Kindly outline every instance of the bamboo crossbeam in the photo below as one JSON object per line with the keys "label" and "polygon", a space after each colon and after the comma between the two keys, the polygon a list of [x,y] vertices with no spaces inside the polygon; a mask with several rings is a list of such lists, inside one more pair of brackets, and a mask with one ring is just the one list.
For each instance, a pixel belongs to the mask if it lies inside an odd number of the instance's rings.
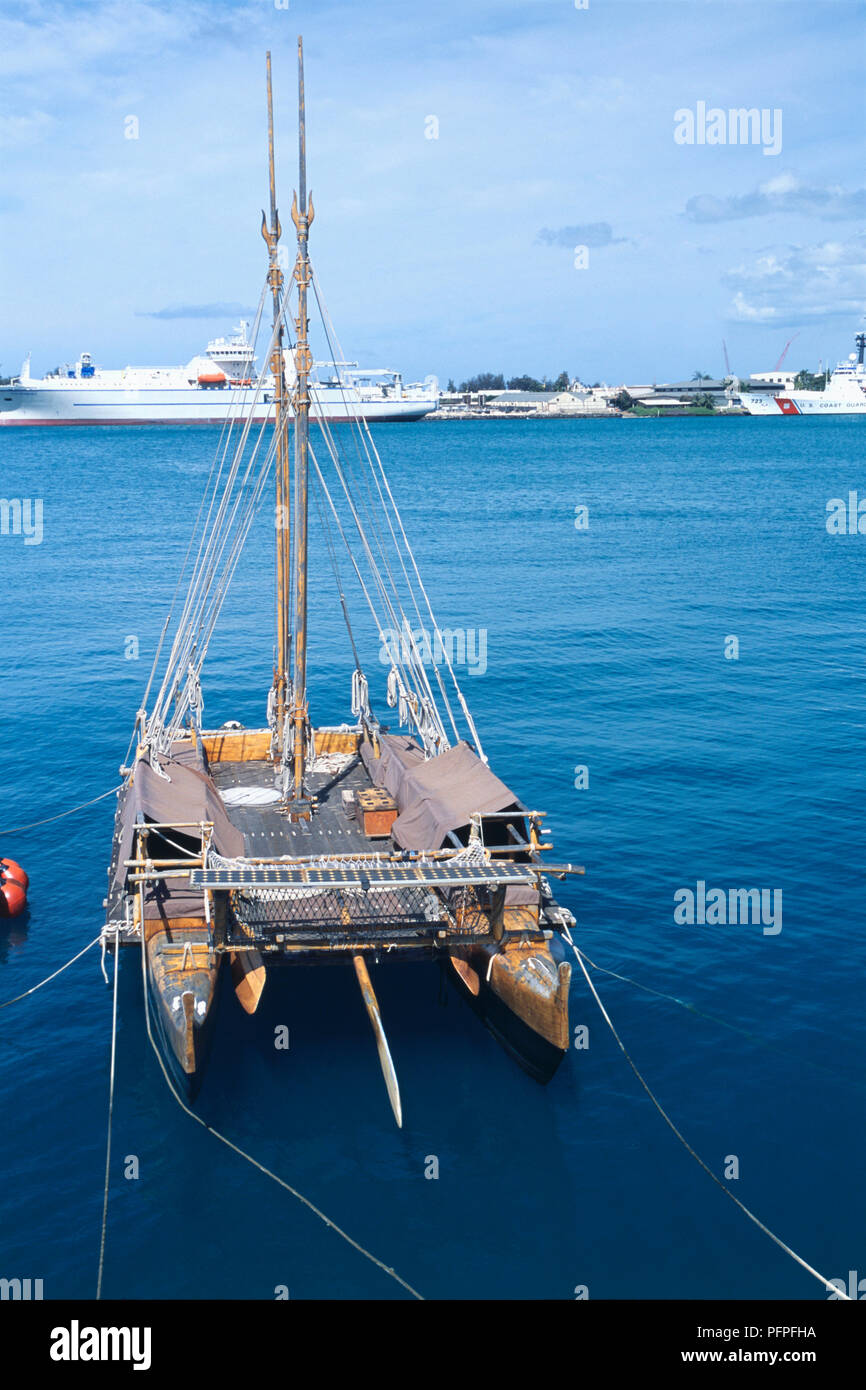
{"label": "bamboo crossbeam", "polygon": [[[344,855],[318,855],[274,857],[270,856],[252,856],[244,858],[244,865],[290,867],[319,866],[320,860],[325,859],[328,867],[338,869],[343,862],[374,862],[423,866],[424,862],[446,862],[455,858],[455,851],[441,851],[418,852],[408,856],[401,853],[386,855],[375,852],[348,853]],[[204,868],[203,857],[187,860],[166,860],[136,859],[124,861],[124,867],[139,870],[129,876],[131,882],[140,882],[188,877],[190,870]],[[586,873],[583,866],[568,864],[555,864],[530,861],[519,866],[556,876]],[[552,844],[522,843],[515,845],[486,847],[486,853],[493,855],[513,855],[518,852],[546,851],[553,848]]]}
{"label": "bamboo crossbeam", "polygon": [[136,827],[137,833],[144,834],[155,830],[166,829],[187,829],[192,828],[199,829],[208,828],[212,831],[214,827],[214,823],[209,821],[198,821],[196,822],[168,822],[162,823],[148,822]]}
{"label": "bamboo crossbeam", "polygon": [[[401,851],[384,857],[381,851],[348,852],[344,855],[280,856],[244,856],[244,863],[284,864],[309,862],[324,857],[338,862],[342,858],[354,860],[368,860],[386,857],[389,861],[410,863],[416,857],[446,859],[459,852],[455,850],[439,850],[435,851],[417,851],[408,859]],[[153,858],[148,855],[147,860],[140,858],[124,860],[124,867],[130,868],[139,867],[146,862],[165,867],[188,865],[192,867],[203,867],[202,857],[198,856],[170,859]],[[530,841],[517,841],[503,846],[484,845],[485,852],[492,854],[513,854],[538,850],[552,850],[554,846],[553,842],[534,844]]]}
{"label": "bamboo crossbeam", "polygon": [[134,883],[143,883],[173,879],[189,878],[189,870],[165,870],[153,872],[143,872],[129,875],[129,882]]}
{"label": "bamboo crossbeam", "polygon": [[190,868],[204,868],[202,857],[190,858],[185,858],[179,859],[133,859],[124,861],[124,868],[137,868],[144,867],[148,864],[162,868],[188,866]]}

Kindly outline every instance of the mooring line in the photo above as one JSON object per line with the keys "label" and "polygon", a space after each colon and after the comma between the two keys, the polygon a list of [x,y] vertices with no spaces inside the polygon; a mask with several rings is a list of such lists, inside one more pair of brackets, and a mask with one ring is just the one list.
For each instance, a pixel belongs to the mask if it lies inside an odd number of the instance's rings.
{"label": "mooring line", "polygon": [[[675,996],[648,986],[608,968],[599,965],[583,953],[586,961],[593,969],[626,983],[642,991],[674,1003],[690,1013],[735,1032],[789,1060],[797,1061],[798,1065],[807,1065],[838,1081],[840,1079],[838,1073],[807,1058],[796,1057],[785,1049],[778,1047],[761,1036],[741,1026],[700,1009],[696,1006]],[[576,949],[572,940],[571,946]]]}
{"label": "mooring line", "polygon": [[101,937],[101,933],[77,954],[46,978],[22,993],[0,1004],[0,1011],[27,997],[58,976],[90,950],[99,942]]}
{"label": "mooring line", "polygon": [[115,936],[111,1054],[105,1173],[102,1219],[96,1297],[97,1301],[101,1299],[108,1211],[114,1095],[115,1089],[118,980],[120,966],[119,945],[119,927],[115,928]]}
{"label": "mooring line", "polygon": [[772,1232],[719,1178],[688,1142],[664,1109],[643,1077],[621,1039],[586,969],[583,954],[572,941],[575,956],[603,1017],[633,1072],[654,1106],[682,1145],[727,1197],[761,1230],[780,1248],[817,1280],[829,1291],[835,1292],[840,1299],[851,1301],[849,1297],[801,1257],[779,1237]]}
{"label": "mooring line", "polygon": [[55,821],[73,814],[89,807],[121,790],[124,785],[123,781],[108,791],[86,802],[50,817],[20,826],[0,831],[0,837],[20,833]]}
{"label": "mooring line", "polygon": [[424,1297],[396,1272],[349,1235],[306,1197],[288,1183],[214,1128],[187,1106],[177,1091],[166,1068],[152,1033],[147,985],[143,886],[140,885],[142,978],[147,1035],[168,1087],[181,1109],[207,1131],[244,1159],[287,1191],[351,1246],[405,1289],[417,1300],[424,1301]]}

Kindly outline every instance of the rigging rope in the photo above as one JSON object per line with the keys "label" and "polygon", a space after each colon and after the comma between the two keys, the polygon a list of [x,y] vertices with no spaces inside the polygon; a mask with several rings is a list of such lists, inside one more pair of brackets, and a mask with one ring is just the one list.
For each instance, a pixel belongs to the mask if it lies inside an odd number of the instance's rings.
{"label": "rigging rope", "polygon": [[[252,520],[256,514],[277,441],[272,437],[259,467],[258,477],[254,476],[268,420],[268,409],[264,412],[258,434],[253,443],[243,475],[240,470],[249,443],[256,407],[262,394],[268,368],[266,364],[258,375],[252,405],[243,420],[241,433],[217,501],[231,439],[231,428],[226,436],[213,485],[206,490],[199,515],[210,490],[210,499],[190,582],[161,685],[148,725],[149,736],[157,735],[163,749],[171,741],[187,711],[214,626]],[[268,349],[270,355],[278,334],[275,326]],[[174,713],[168,722],[168,708],[174,701]],[[181,672],[188,673],[182,687]],[[214,579],[221,564],[222,573]],[[261,317],[261,298],[257,320]],[[240,394],[235,402],[240,409]]]}
{"label": "rigging rope", "polygon": [[600,1011],[631,1069],[655,1108],[686,1150],[719,1188],[744,1214],[780,1248],[828,1290],[837,1294],[839,1298],[851,1301],[847,1295],[800,1256],[757,1217],[721,1180],[689,1143],[661,1105],[636,1065],[621,1039],[585,967],[583,953],[572,941],[573,951]]}
{"label": "rigging rope", "polygon": [[120,965],[119,948],[119,927],[115,928],[115,938],[112,1023],[108,1116],[105,1171],[102,1220],[96,1294],[96,1301],[101,1300],[108,1210],[113,1111],[115,1087],[118,983]]}
{"label": "rigging rope", "polygon": [[[400,723],[413,725],[429,757],[450,747],[446,721],[457,741],[461,736],[440,666],[443,660],[478,755],[485,759],[473,720],[454,670],[451,653],[437,622],[385,470],[363,415],[355,419],[361,389],[355,384],[352,402],[337,362],[338,344],[315,272],[312,282],[340,393],[352,433],[355,461],[334,434],[321,406],[314,400],[313,410],[359,538],[372,585],[365,584],[350,542],[311,446],[310,456],[394,672]],[[291,294],[284,295],[256,386],[253,407],[241,420],[240,439],[234,443],[234,408],[240,409],[242,391],[233,401],[211,468],[181,572],[185,570],[198,540],[189,585],[165,665],[164,675],[150,715],[141,714],[144,741],[150,746],[151,765],[160,773],[158,756],[168,752],[186,720],[201,722],[200,677],[205,656],[250,527],[259,510],[267,476],[277,452],[276,435],[262,448],[269,409],[264,413],[261,429],[250,445],[255,408],[268,378],[271,357],[282,334],[292,346]],[[361,668],[326,510],[323,515],[327,544],[357,670]],[[176,588],[146,690],[145,706],[163,649],[177,597]],[[431,637],[425,629],[423,611],[429,616],[437,651],[429,652]],[[256,316],[256,342],[267,291],[263,288]]]}
{"label": "rigging rope", "polygon": [[[362,668],[349,614],[330,524],[327,514],[322,505],[321,484],[318,489],[314,489],[317,511],[324,535],[333,572],[355,664],[356,671],[360,673]],[[313,481],[317,482],[319,478],[314,477]]]}
{"label": "rigging rope", "polygon": [[[184,1103],[173,1084],[154,1039],[151,1026],[146,970],[145,932],[142,925],[141,942],[142,976],[147,1034],[165,1080],[175,1100],[184,1112],[234,1152],[286,1190],[347,1243],[399,1284],[417,1300],[424,1301],[424,1297],[396,1272],[350,1236],[305,1196],[209,1124]],[[143,925],[144,921],[143,884],[139,886],[139,892]]]}
{"label": "rigging rope", "polygon": [[[441,671],[438,650],[431,662],[416,582],[477,749],[484,757],[472,719],[454,672],[451,657],[433,613],[382,463],[365,421],[353,419],[346,385],[336,363],[335,335],[315,276],[314,289],[346,414],[351,423],[356,465],[336,438],[321,410],[314,411],[356,528],[383,615],[382,619],[364,581],[311,448],[310,454],[382,640],[390,646],[391,663],[397,672],[400,720],[413,723],[429,755],[450,747],[434,691],[435,684],[456,739],[461,737]],[[242,420],[239,441],[233,443],[234,415],[244,393],[238,393],[223,429],[187,549],[181,575],[196,548],[190,581],[150,717],[143,715],[143,737],[150,747],[152,767],[159,773],[158,755],[168,752],[186,717],[201,719],[199,696],[201,668],[246,536],[260,506],[266,479],[278,448],[275,436],[262,448],[268,410],[250,447],[254,408]],[[282,332],[291,345],[290,293],[284,296],[271,336],[266,359],[256,383],[254,407],[267,381],[271,356]],[[329,524],[324,516],[326,538],[357,669],[360,664]],[[145,697],[146,704],[176,604],[180,578],[159,642]],[[256,340],[266,295],[263,288],[256,316]],[[410,611],[420,625],[421,647],[409,617]],[[394,637],[387,643],[385,625],[389,624]],[[425,666],[433,664],[433,684]]]}
{"label": "rigging rope", "polygon": [[[310,448],[310,456],[320,485],[331,508],[337,526],[374,621],[383,647],[389,647],[388,640],[379,615],[372,599],[346,535],[334,502],[321,471],[313,449]],[[402,707],[407,706],[408,688],[413,686],[420,701],[424,698],[413,679],[412,675],[407,672],[400,658],[401,643],[396,653],[390,648],[391,670],[389,682],[392,676],[396,679],[400,693],[401,707],[401,722],[406,722]],[[374,560],[372,564],[374,577],[378,577],[380,593],[383,593],[381,577],[377,575]],[[390,604],[388,596],[385,592],[384,599],[386,607]],[[392,623],[397,621],[391,608]],[[416,723],[420,733],[420,724]]]}
{"label": "rigging rope", "polygon": [[[374,457],[387,486],[381,460],[365,420],[354,422],[355,449],[360,461],[359,441],[376,488],[381,508],[384,513],[393,544],[421,632],[424,633],[424,623],[416,594],[412,584],[373,462]],[[402,621],[401,636],[412,633],[411,625],[402,604],[392,568],[387,558],[379,529],[374,520],[376,538],[399,609]],[[435,656],[431,652],[431,663],[456,741],[460,737],[453,711]],[[447,662],[449,658],[441,632],[431,611],[431,619],[440,649]],[[369,513],[375,518],[375,503],[370,493],[369,484],[365,476],[364,480],[369,501]],[[435,704],[433,693],[424,670],[424,681],[429,699]],[[398,524],[402,526],[392,495],[391,501]],[[403,530],[404,542],[414,563],[406,536]],[[424,653],[420,654],[420,662],[424,665]],[[317,292],[317,302],[322,306]]]}
{"label": "rigging rope", "polygon": [[[414,688],[422,708],[426,701],[431,711],[436,711],[435,700],[424,666],[424,654],[420,652],[402,602],[376,516],[375,506],[366,474],[363,479],[367,502],[355,498],[347,480],[349,460],[339,446],[323,414],[317,421],[341,483],[369,564],[392,625],[392,633],[399,634],[401,650],[408,638],[411,643],[409,657],[414,674],[407,682]],[[321,294],[314,277],[314,289],[352,435],[359,464],[363,467],[361,449],[378,491],[381,508],[385,514],[394,544],[419,621],[421,616],[374,469],[370,452],[375,446],[364,421],[359,422],[352,416],[335,355],[332,329]],[[393,602],[374,556],[360,516],[364,509],[393,594]],[[432,730],[437,748],[450,746],[437,710]],[[433,663],[436,676],[456,738],[459,734],[438,667]],[[381,639],[385,641],[380,622],[376,617]],[[362,425],[366,432],[366,437],[361,433]]]}
{"label": "rigging rope", "polygon": [[[397,654],[389,643],[380,618],[366,588],[361,580],[382,644],[388,647],[392,663],[399,668],[404,685],[411,686],[421,702],[428,698],[435,710],[435,703],[423,664],[423,658],[398,598],[399,619],[379,570],[338,457],[331,455],[357,529],[369,565],[378,588],[380,596],[391,622],[392,633],[400,635]],[[360,574],[330,493],[325,486],[325,491],[360,581]],[[405,636],[409,638],[411,647],[408,653],[414,675],[408,675],[399,655],[404,649]],[[441,743],[447,748],[449,743],[438,714],[436,732]],[[310,455],[320,480],[325,485],[312,445]],[[421,726],[416,719],[416,723],[421,733]]]}
{"label": "rigging rope", "polygon": [[[170,700],[174,699],[174,710],[169,723],[151,721],[160,732],[160,748],[165,752],[180,730],[185,713],[192,707],[201,669],[216,622],[250,527],[258,509],[274,451],[273,447],[267,451],[257,478],[250,489],[249,480],[261,438],[260,434],[231,511],[229,523],[211,561],[208,584],[198,605],[197,617],[188,626],[184,644],[174,669],[181,670],[186,665],[188,674],[182,690],[176,675]],[[222,560],[244,494],[248,488],[246,505],[212,597],[210,583],[214,571]]]}
{"label": "rigging rope", "polygon": [[[402,552],[391,522],[391,517],[379,480],[380,476],[385,489],[410,562],[453,683],[459,702],[479,755],[484,761],[484,755],[473,719],[453,668],[449,654],[423,582],[381,459],[366,421],[363,417],[359,422],[353,421],[375,483],[418,620],[423,625],[423,620],[410,576],[407,571]],[[313,288],[336,371],[336,358],[334,346],[336,337],[317,277],[312,271]],[[457,738],[456,725],[438,665],[434,665],[437,681]],[[342,353],[337,340],[337,349]]]}
{"label": "rigging rope", "polygon": [[[178,626],[178,635],[182,629],[189,599],[199,566],[204,539],[211,516],[235,421],[233,417],[235,408],[240,409],[240,389],[233,393],[228,414],[223,424],[219,441],[211,463],[210,471],[191,533],[183,563],[175,588],[166,622],[154,660],[143,702],[145,706],[158,664],[165,634],[171,619],[182,577],[187,565],[206,500],[210,493],[210,502],[199,545],[190,586]],[[262,287],[253,330],[253,345],[257,339],[267,288],[267,281]],[[259,389],[258,384],[253,405],[258,401]],[[219,469],[214,480],[214,473],[219,458]],[[178,639],[176,635],[175,647]]]}

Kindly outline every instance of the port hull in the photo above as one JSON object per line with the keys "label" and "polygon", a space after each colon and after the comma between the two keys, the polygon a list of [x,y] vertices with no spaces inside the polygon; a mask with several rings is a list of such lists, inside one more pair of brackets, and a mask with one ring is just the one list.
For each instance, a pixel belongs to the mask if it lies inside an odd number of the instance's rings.
{"label": "port hull", "polygon": [[212,1042],[222,955],[213,951],[210,933],[206,923],[148,921],[146,925],[146,953],[149,1014],[157,1043],[174,1085],[184,1099],[193,1100],[201,1084]]}

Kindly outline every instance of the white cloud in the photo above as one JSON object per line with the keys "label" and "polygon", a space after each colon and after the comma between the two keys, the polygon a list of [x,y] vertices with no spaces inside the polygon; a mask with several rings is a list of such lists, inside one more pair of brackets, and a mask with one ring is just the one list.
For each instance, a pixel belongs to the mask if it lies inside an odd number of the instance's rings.
{"label": "white cloud", "polygon": [[0,115],[0,149],[13,149],[38,143],[53,125],[52,118],[45,112],[37,111],[27,115]]}
{"label": "white cloud", "polygon": [[707,194],[691,197],[686,204],[685,214],[688,219],[700,223],[720,223],[779,214],[814,216],[827,221],[853,220],[862,218],[866,212],[866,188],[848,190],[836,184],[806,184],[790,171],[786,171],[744,194],[719,197]]}
{"label": "white cloud", "polygon": [[860,320],[866,306],[866,233],[860,233],[846,240],[831,240],[813,245],[793,246],[777,251],[763,251],[751,261],[732,268],[723,277],[723,282],[735,290],[729,316],[741,322],[758,323],[773,320],[783,322],[805,322],[839,317]]}
{"label": "white cloud", "polygon": [[777,310],[771,306],[759,306],[748,303],[742,292],[738,291],[734,296],[732,317],[742,322],[761,323],[773,320],[777,317]]}
{"label": "white cloud", "polygon": [[189,3],[172,5],[153,0],[92,0],[83,14],[81,5],[62,3],[31,4],[17,7],[0,18],[0,75],[8,81],[25,80],[63,72],[74,73],[125,54],[146,57],[152,53],[161,53],[176,43],[185,42],[208,25],[212,28],[226,21],[218,6]]}

